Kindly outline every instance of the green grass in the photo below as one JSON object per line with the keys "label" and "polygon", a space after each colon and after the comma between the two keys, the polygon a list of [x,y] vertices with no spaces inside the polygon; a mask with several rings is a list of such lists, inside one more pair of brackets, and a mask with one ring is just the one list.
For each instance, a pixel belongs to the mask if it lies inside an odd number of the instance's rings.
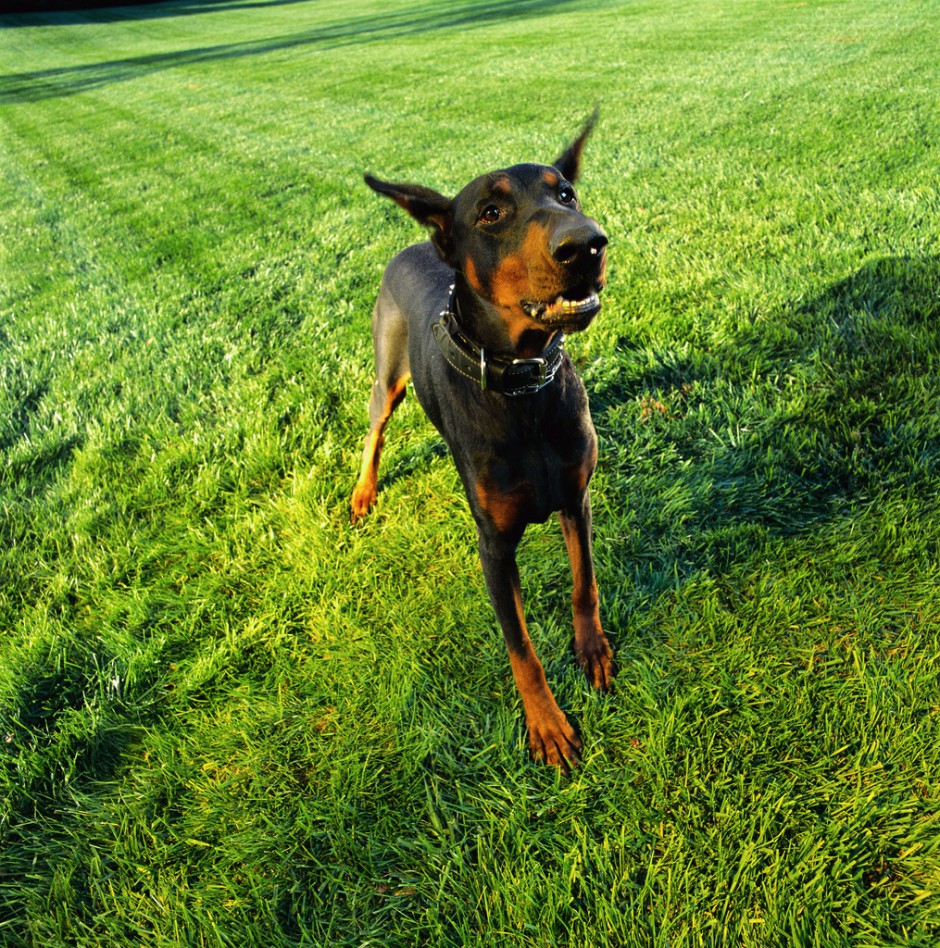
{"label": "green grass", "polygon": [[[178,4],[2,18],[0,79],[0,943],[12,945],[853,946],[936,945],[940,937],[940,233],[937,5],[929,0],[630,2],[182,2]],[[557,154],[598,100],[602,119],[588,147],[581,197],[611,236],[611,279],[600,318],[570,345],[590,392],[602,449],[593,492],[603,615],[620,661],[614,693],[592,694],[570,653],[569,572],[557,523],[530,529],[519,553],[531,631],[561,705],[578,721],[585,739],[584,765],[567,780],[527,760],[520,705],[477,562],[473,525],[450,458],[411,397],[390,425],[378,509],[356,529],[347,523],[371,380],[370,310],[383,264],[420,231],[361,184],[363,170],[452,192],[481,170]]]}

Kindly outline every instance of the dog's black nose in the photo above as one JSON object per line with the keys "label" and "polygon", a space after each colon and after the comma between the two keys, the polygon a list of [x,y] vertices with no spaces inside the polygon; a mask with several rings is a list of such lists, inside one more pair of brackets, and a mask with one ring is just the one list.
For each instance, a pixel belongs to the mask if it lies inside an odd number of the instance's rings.
{"label": "dog's black nose", "polygon": [[553,258],[560,263],[569,266],[582,264],[600,256],[609,241],[606,235],[597,225],[584,224],[575,228],[566,228],[556,233],[551,250]]}

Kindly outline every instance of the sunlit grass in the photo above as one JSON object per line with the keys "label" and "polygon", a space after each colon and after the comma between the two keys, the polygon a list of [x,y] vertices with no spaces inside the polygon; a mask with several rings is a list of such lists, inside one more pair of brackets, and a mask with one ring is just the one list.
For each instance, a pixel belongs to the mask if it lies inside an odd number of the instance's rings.
{"label": "sunlit grass", "polygon": [[[935,945],[940,931],[938,843],[940,556],[940,285],[934,4],[570,2],[324,3],[175,4],[3,18],[0,106],[0,940],[10,944],[621,945]],[[590,393],[602,451],[592,494],[603,614],[620,662],[614,693],[594,695],[570,655],[570,574],[556,523],[530,529],[520,554],[531,631],[557,696],[585,737],[585,764],[568,780],[527,761],[519,702],[477,560],[473,525],[452,463],[412,397],[390,424],[376,512],[352,529],[347,504],[367,423],[370,311],[384,262],[421,233],[360,182],[363,170],[452,192],[488,167],[554,157],[598,100],[602,118],[587,150],[581,198],[611,236],[611,279],[597,323],[570,344]]]}

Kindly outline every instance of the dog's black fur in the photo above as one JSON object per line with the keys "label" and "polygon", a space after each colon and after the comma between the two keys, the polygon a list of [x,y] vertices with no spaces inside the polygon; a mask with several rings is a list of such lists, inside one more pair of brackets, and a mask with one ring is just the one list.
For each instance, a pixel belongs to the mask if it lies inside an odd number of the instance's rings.
{"label": "dog's black fur", "polygon": [[[558,335],[586,328],[599,310],[598,294],[605,285],[607,237],[597,223],[583,214],[574,191],[583,145],[594,124],[595,115],[553,165],[521,164],[476,177],[452,199],[419,185],[386,183],[366,175],[368,186],[395,201],[431,231],[430,242],[413,245],[396,256],[385,270],[373,317],[376,376],[370,403],[370,430],[351,503],[354,522],[375,503],[379,460],[386,424],[411,378],[418,401],[451,449],[478,529],[479,550],[489,595],[507,644],[514,677],[523,701],[532,755],[559,767],[577,763],[582,742],[554,698],[526,630],[515,551],[526,526],[558,511],[573,571],[574,647],[579,662],[593,685],[606,690],[613,672],[612,652],[601,626],[591,548],[591,512],[588,485],[595,467],[598,446],[585,390]],[[553,379],[535,392],[547,373],[539,358],[558,366]],[[479,373],[473,361],[479,352],[482,365]]]}

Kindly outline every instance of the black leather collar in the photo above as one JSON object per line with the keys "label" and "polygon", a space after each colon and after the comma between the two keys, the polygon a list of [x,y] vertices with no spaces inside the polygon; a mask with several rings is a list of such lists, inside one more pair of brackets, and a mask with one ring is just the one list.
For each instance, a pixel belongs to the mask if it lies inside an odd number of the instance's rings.
{"label": "black leather collar", "polygon": [[564,355],[564,334],[559,331],[539,357],[524,359],[512,359],[489,353],[465,333],[458,323],[452,294],[448,307],[441,312],[439,320],[432,325],[432,332],[443,356],[454,369],[479,384],[483,390],[493,390],[509,396],[532,394],[551,384],[562,363]]}

